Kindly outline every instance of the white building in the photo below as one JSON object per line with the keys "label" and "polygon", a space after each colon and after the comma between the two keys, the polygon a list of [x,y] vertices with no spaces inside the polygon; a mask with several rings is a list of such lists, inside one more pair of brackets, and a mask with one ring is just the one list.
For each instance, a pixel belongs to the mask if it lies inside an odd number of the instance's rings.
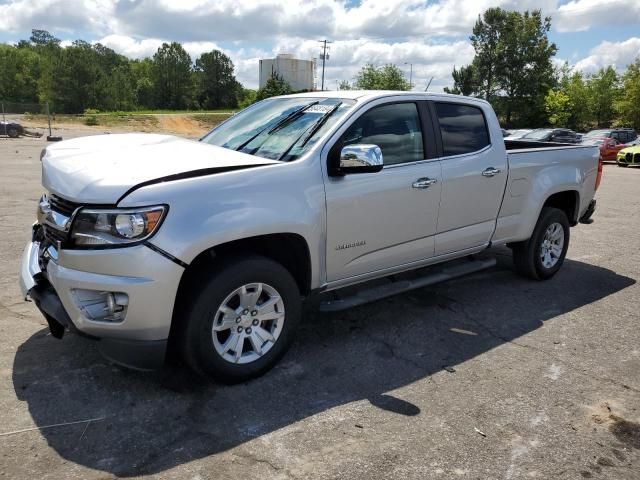
{"label": "white building", "polygon": [[311,91],[316,89],[316,64],[315,60],[306,60],[296,59],[290,54],[278,54],[276,58],[272,59],[263,59],[259,60],[259,87],[263,88],[271,76],[276,73],[286,81],[291,87],[293,91],[307,90]]}

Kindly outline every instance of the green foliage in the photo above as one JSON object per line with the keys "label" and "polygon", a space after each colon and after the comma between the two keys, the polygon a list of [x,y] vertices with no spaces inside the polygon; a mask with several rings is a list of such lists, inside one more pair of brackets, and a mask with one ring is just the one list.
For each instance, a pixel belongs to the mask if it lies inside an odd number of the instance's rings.
{"label": "green foliage", "polygon": [[352,88],[351,84],[346,80],[341,80],[338,86],[338,90],[351,90]]}
{"label": "green foliage", "polygon": [[479,88],[478,72],[475,66],[473,64],[457,69],[454,67],[452,74],[454,81],[454,85],[451,89],[446,87],[444,89],[446,93],[456,94],[470,96],[477,92]]}
{"label": "green foliage", "polygon": [[571,100],[569,96],[563,92],[558,90],[559,91],[550,90],[545,98],[545,109],[549,117],[549,123],[553,126],[563,126],[567,124],[571,114]]}
{"label": "green foliage", "polygon": [[614,104],[620,93],[618,76],[613,67],[610,66],[605,69],[601,69],[589,79],[588,86],[588,104],[593,118],[597,127],[610,126],[614,118]]}
{"label": "green foliage", "polygon": [[243,87],[236,80],[234,74],[234,67],[233,63],[229,57],[216,49],[210,52],[202,54],[196,61],[195,66],[195,71],[199,93],[198,97],[199,105],[203,108],[209,109],[226,108],[233,108],[237,107],[238,101],[238,95]]}
{"label": "green foliage", "polygon": [[256,102],[257,96],[257,92],[256,90],[241,88],[241,89],[238,95],[238,106],[241,110],[245,108]]}
{"label": "green foliage", "polygon": [[622,76],[622,91],[614,106],[620,117],[618,123],[624,126],[631,126],[640,131],[640,56],[636,58],[635,62],[628,66],[627,70]]}
{"label": "green foliage", "polygon": [[293,93],[291,88],[289,84],[279,75],[277,73],[273,73],[273,74],[266,83],[264,87],[258,90],[256,94],[256,100],[259,101],[271,97],[280,95],[284,95],[288,94]]}
{"label": "green foliage", "polygon": [[409,82],[405,79],[404,74],[396,65],[388,64],[377,68],[372,64],[368,64],[363,67],[356,77],[354,84],[355,89],[370,90],[398,90],[405,91],[410,90]]}
{"label": "green foliage", "polygon": [[557,50],[555,44],[549,42],[548,35],[551,25],[550,17],[543,17],[539,10],[522,12],[508,11],[498,8],[490,8],[477,20],[470,38],[475,50],[475,56],[471,65],[453,71],[454,86],[447,92],[481,96],[492,103],[498,116],[504,119],[507,126],[518,125],[538,124],[546,119],[545,104],[545,97],[548,91],[555,86],[555,78],[553,66],[551,61]]}
{"label": "green foliage", "polygon": [[128,111],[142,109],[199,109],[236,108],[241,89],[233,74],[233,64],[227,56],[216,50],[204,54],[196,60],[195,67],[186,51],[179,43],[163,44],[152,58],[137,60],[129,59],[100,44],[92,44],[78,39],[70,46],[62,48],[60,40],[43,30],[33,30],[29,40],[21,40],[16,46],[0,44],[0,99],[11,102],[26,103],[50,103],[51,111],[62,113],[80,113],[88,109],[98,109],[102,111]]}
{"label": "green foliage", "polygon": [[153,56],[152,76],[155,88],[155,105],[160,108],[183,109],[192,106],[193,83],[191,58],[180,43],[173,42],[170,44],[164,43]]}

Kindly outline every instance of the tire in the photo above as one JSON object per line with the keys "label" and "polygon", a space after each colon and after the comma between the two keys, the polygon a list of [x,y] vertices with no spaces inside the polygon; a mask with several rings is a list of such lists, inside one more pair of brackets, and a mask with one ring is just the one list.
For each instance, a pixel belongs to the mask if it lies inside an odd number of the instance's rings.
{"label": "tire", "polygon": [[[554,276],[561,267],[564,261],[569,244],[570,236],[570,228],[567,216],[562,210],[550,207],[544,207],[537,222],[532,235],[528,241],[513,244],[513,258],[516,272],[522,276],[537,280],[545,280]],[[543,249],[548,255],[543,258]]]}
{"label": "tire", "polygon": [[628,164],[626,164],[618,163],[618,166],[624,168],[628,167]]}
{"label": "tire", "polygon": [[9,127],[7,130],[7,135],[11,138],[17,138],[19,137],[19,133],[17,128],[13,127]]}
{"label": "tire", "polygon": [[[219,266],[212,275],[194,284],[202,286],[194,295],[186,309],[180,336],[180,345],[185,362],[194,370],[218,381],[230,384],[242,382],[261,375],[274,366],[291,345],[301,314],[301,299],[299,289],[292,275],[282,265],[266,257],[253,256],[240,259],[230,260]],[[270,307],[267,301],[271,302],[274,311],[269,314]],[[244,285],[245,293],[239,292]],[[260,314],[260,308],[266,309]],[[226,308],[227,314],[222,312]]]}

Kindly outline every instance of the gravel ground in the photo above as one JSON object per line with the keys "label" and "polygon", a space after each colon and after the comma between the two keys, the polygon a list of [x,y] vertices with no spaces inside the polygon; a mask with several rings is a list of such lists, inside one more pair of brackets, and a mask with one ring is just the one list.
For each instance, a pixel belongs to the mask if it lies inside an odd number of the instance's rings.
{"label": "gravel ground", "polygon": [[[182,479],[255,478],[341,478],[582,479],[640,479],[640,286],[640,170],[606,166],[594,224],[573,229],[567,263],[553,280],[539,283],[520,279],[511,270],[508,249],[498,249],[499,268],[446,284],[420,290],[337,314],[309,313],[293,347],[276,369],[256,381],[232,387],[204,383],[179,367],[148,374],[119,369],[101,358],[92,344],[68,334],[61,342],[50,336],[43,319],[31,303],[22,302],[17,284],[19,262],[41,190],[38,158],[45,139],[0,140],[0,327],[2,334],[0,354],[0,478],[104,478],[148,476]],[[66,130],[65,139],[81,133]]]}

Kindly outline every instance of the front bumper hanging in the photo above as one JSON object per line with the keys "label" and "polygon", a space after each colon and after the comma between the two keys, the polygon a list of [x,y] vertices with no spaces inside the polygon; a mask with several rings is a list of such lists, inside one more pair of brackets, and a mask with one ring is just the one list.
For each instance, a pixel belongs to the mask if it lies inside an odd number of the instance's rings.
{"label": "front bumper hanging", "polygon": [[96,342],[98,348],[102,355],[113,362],[131,368],[141,370],[154,370],[162,367],[164,363],[168,340],[143,340],[119,338],[100,337],[85,333],[78,329],[67,311],[58,293],[41,268],[42,244],[37,241],[30,241],[24,249],[20,270],[20,287],[25,300],[31,299],[47,321],[52,336],[61,339],[67,331]]}

